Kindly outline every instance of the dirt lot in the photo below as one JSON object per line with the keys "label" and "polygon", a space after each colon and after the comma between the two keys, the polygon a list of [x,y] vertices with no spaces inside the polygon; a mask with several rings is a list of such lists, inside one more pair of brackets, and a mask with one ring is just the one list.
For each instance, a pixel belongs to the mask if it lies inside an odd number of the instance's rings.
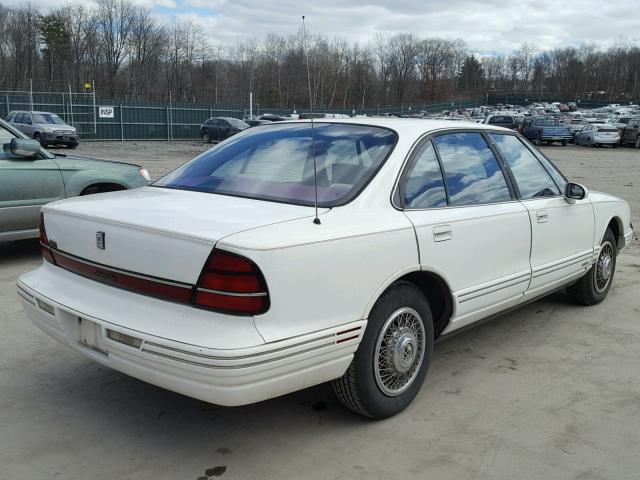
{"label": "dirt lot", "polygon": [[[577,307],[558,294],[437,344],[426,385],[408,410],[393,418],[375,423],[355,416],[343,409],[324,385],[251,406],[235,408],[216,407],[147,384],[101,367],[61,346],[31,325],[21,310],[14,287],[17,276],[40,262],[35,244],[29,242],[0,247],[0,479],[189,479],[222,477],[232,479],[406,479],[636,479],[640,470],[640,249],[637,242],[620,257],[614,285],[606,302],[591,308]],[[640,151],[629,149],[589,149],[585,147],[547,147],[543,149],[569,177],[591,188],[611,192],[628,200],[640,228]],[[83,143],[77,154],[134,161],[146,167],[156,178],[206,148],[199,143],[112,143]]]}

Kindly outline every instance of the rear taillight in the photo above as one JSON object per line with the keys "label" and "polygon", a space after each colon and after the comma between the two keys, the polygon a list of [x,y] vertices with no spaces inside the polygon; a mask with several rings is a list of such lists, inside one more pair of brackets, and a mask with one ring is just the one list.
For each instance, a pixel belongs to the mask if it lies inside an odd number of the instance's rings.
{"label": "rear taillight", "polygon": [[39,232],[39,238],[41,246],[42,256],[44,260],[49,262],[53,264],[56,264],[55,260],[51,251],[44,223],[44,215],[41,211],[40,215]]}
{"label": "rear taillight", "polygon": [[238,255],[214,249],[201,272],[193,299],[193,304],[200,307],[231,314],[242,315],[256,315],[266,312],[269,306],[269,298],[265,280],[259,268],[250,260]]}

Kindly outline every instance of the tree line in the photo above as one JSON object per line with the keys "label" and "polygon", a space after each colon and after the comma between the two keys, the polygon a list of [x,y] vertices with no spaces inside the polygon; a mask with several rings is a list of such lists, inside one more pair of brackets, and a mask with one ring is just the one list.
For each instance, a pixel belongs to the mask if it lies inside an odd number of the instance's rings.
{"label": "tree line", "polygon": [[50,91],[81,90],[86,82],[95,80],[97,92],[102,96],[132,99],[168,99],[169,95],[175,100],[246,104],[249,90],[254,93],[254,103],[267,107],[307,109],[309,102],[307,60],[313,101],[316,108],[340,108],[413,105],[473,97],[492,91],[517,91],[539,96],[552,91],[566,97],[597,95],[613,98],[638,98],[640,94],[639,74],[640,48],[637,43],[618,41],[605,48],[592,45],[566,46],[544,51],[528,43],[510,54],[499,56],[477,56],[462,39],[427,38],[412,34],[377,35],[365,44],[313,34],[303,38],[301,32],[291,35],[269,34],[264,37],[223,44],[212,41],[200,27],[189,22],[162,22],[148,9],[126,0],[97,0],[94,7],[72,4],[44,11],[32,4],[13,8],[0,5],[0,90],[24,88],[32,82],[34,89]]}

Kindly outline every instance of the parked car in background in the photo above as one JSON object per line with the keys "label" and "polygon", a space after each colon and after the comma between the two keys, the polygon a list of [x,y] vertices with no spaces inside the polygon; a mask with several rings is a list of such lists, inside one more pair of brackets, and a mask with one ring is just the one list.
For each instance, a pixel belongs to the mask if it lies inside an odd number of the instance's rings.
{"label": "parked car in background", "polygon": [[554,142],[560,142],[564,147],[573,137],[568,127],[560,124],[558,119],[550,117],[537,117],[525,120],[523,127],[523,135],[528,139],[532,141],[537,145],[545,143],[550,144]]}
{"label": "parked car in background", "polygon": [[552,163],[512,131],[488,125],[394,118],[351,120],[294,121],[257,127],[214,147],[147,188],[58,202],[44,206],[41,230],[44,264],[20,277],[16,286],[25,310],[35,324],[62,343],[93,360],[153,384],[215,404],[238,405],[260,401],[331,380],[340,402],[354,411],[372,418],[385,418],[404,409],[420,391],[429,367],[434,341],[478,321],[566,287],[572,299],[583,306],[603,302],[613,282],[617,254],[633,237],[628,203],[567,181]]}
{"label": "parked car in background", "polygon": [[251,127],[267,124],[272,123],[272,122],[268,120],[250,119],[243,119],[244,122]]}
{"label": "parked car in background", "polygon": [[640,118],[634,118],[629,120],[627,124],[620,130],[620,144],[630,144],[634,145],[636,149],[640,149]]}
{"label": "parked car in background", "polygon": [[567,104],[561,103],[558,107],[559,111],[563,113],[566,113],[570,111],[570,109]]}
{"label": "parked car in background", "polygon": [[11,111],[7,117],[7,121],[30,138],[38,141],[45,148],[50,145],[64,145],[71,149],[75,149],[79,143],[79,136],[76,128],[63,121],[58,115],[49,112],[33,111]]}
{"label": "parked car in background", "polygon": [[246,122],[235,118],[227,117],[212,117],[203,123],[200,128],[200,137],[204,143],[218,142],[230,137],[250,127]]}
{"label": "parked car in background", "polygon": [[257,118],[260,120],[267,120],[273,122],[277,122],[281,121],[290,120],[291,119],[280,115],[279,115],[267,113],[261,115]]}
{"label": "parked car in background", "polygon": [[574,118],[570,120],[570,122],[565,124],[565,125],[569,130],[572,136],[575,138],[575,134],[579,131],[588,123],[587,120],[579,118]]}
{"label": "parked car in background", "polygon": [[604,124],[593,124],[591,123],[586,125],[576,134],[575,139],[576,145],[583,145],[595,147],[603,145],[609,145],[615,148],[617,147],[620,141],[620,137],[619,130],[614,125]]}
{"label": "parked car in background", "polygon": [[568,106],[570,112],[574,112],[578,110],[578,108],[576,102],[567,102],[567,106]]}
{"label": "parked car in background", "polygon": [[25,135],[8,124],[0,120],[0,198],[0,241],[10,241],[37,237],[40,210],[43,204],[70,197],[135,188],[149,184],[150,179],[148,172],[139,166],[126,163],[60,155],[55,156],[44,150],[34,139],[27,139]]}
{"label": "parked car in background", "polygon": [[489,125],[502,127],[510,129],[515,130],[517,129],[517,125],[516,120],[514,115],[501,114],[489,115],[485,120],[485,124]]}

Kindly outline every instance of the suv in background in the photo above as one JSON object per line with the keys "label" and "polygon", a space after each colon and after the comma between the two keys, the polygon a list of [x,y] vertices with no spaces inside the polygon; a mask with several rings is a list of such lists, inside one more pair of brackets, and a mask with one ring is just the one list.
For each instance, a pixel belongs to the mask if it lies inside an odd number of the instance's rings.
{"label": "suv in background", "polygon": [[57,115],[49,112],[33,111],[11,111],[6,120],[29,137],[35,139],[45,148],[50,145],[64,145],[74,150],[79,145],[79,136],[76,128],[67,124]]}
{"label": "suv in background", "polygon": [[204,143],[210,143],[213,141],[221,141],[246,129],[250,126],[243,121],[235,118],[227,117],[214,117],[205,121],[200,128],[200,137]]}

